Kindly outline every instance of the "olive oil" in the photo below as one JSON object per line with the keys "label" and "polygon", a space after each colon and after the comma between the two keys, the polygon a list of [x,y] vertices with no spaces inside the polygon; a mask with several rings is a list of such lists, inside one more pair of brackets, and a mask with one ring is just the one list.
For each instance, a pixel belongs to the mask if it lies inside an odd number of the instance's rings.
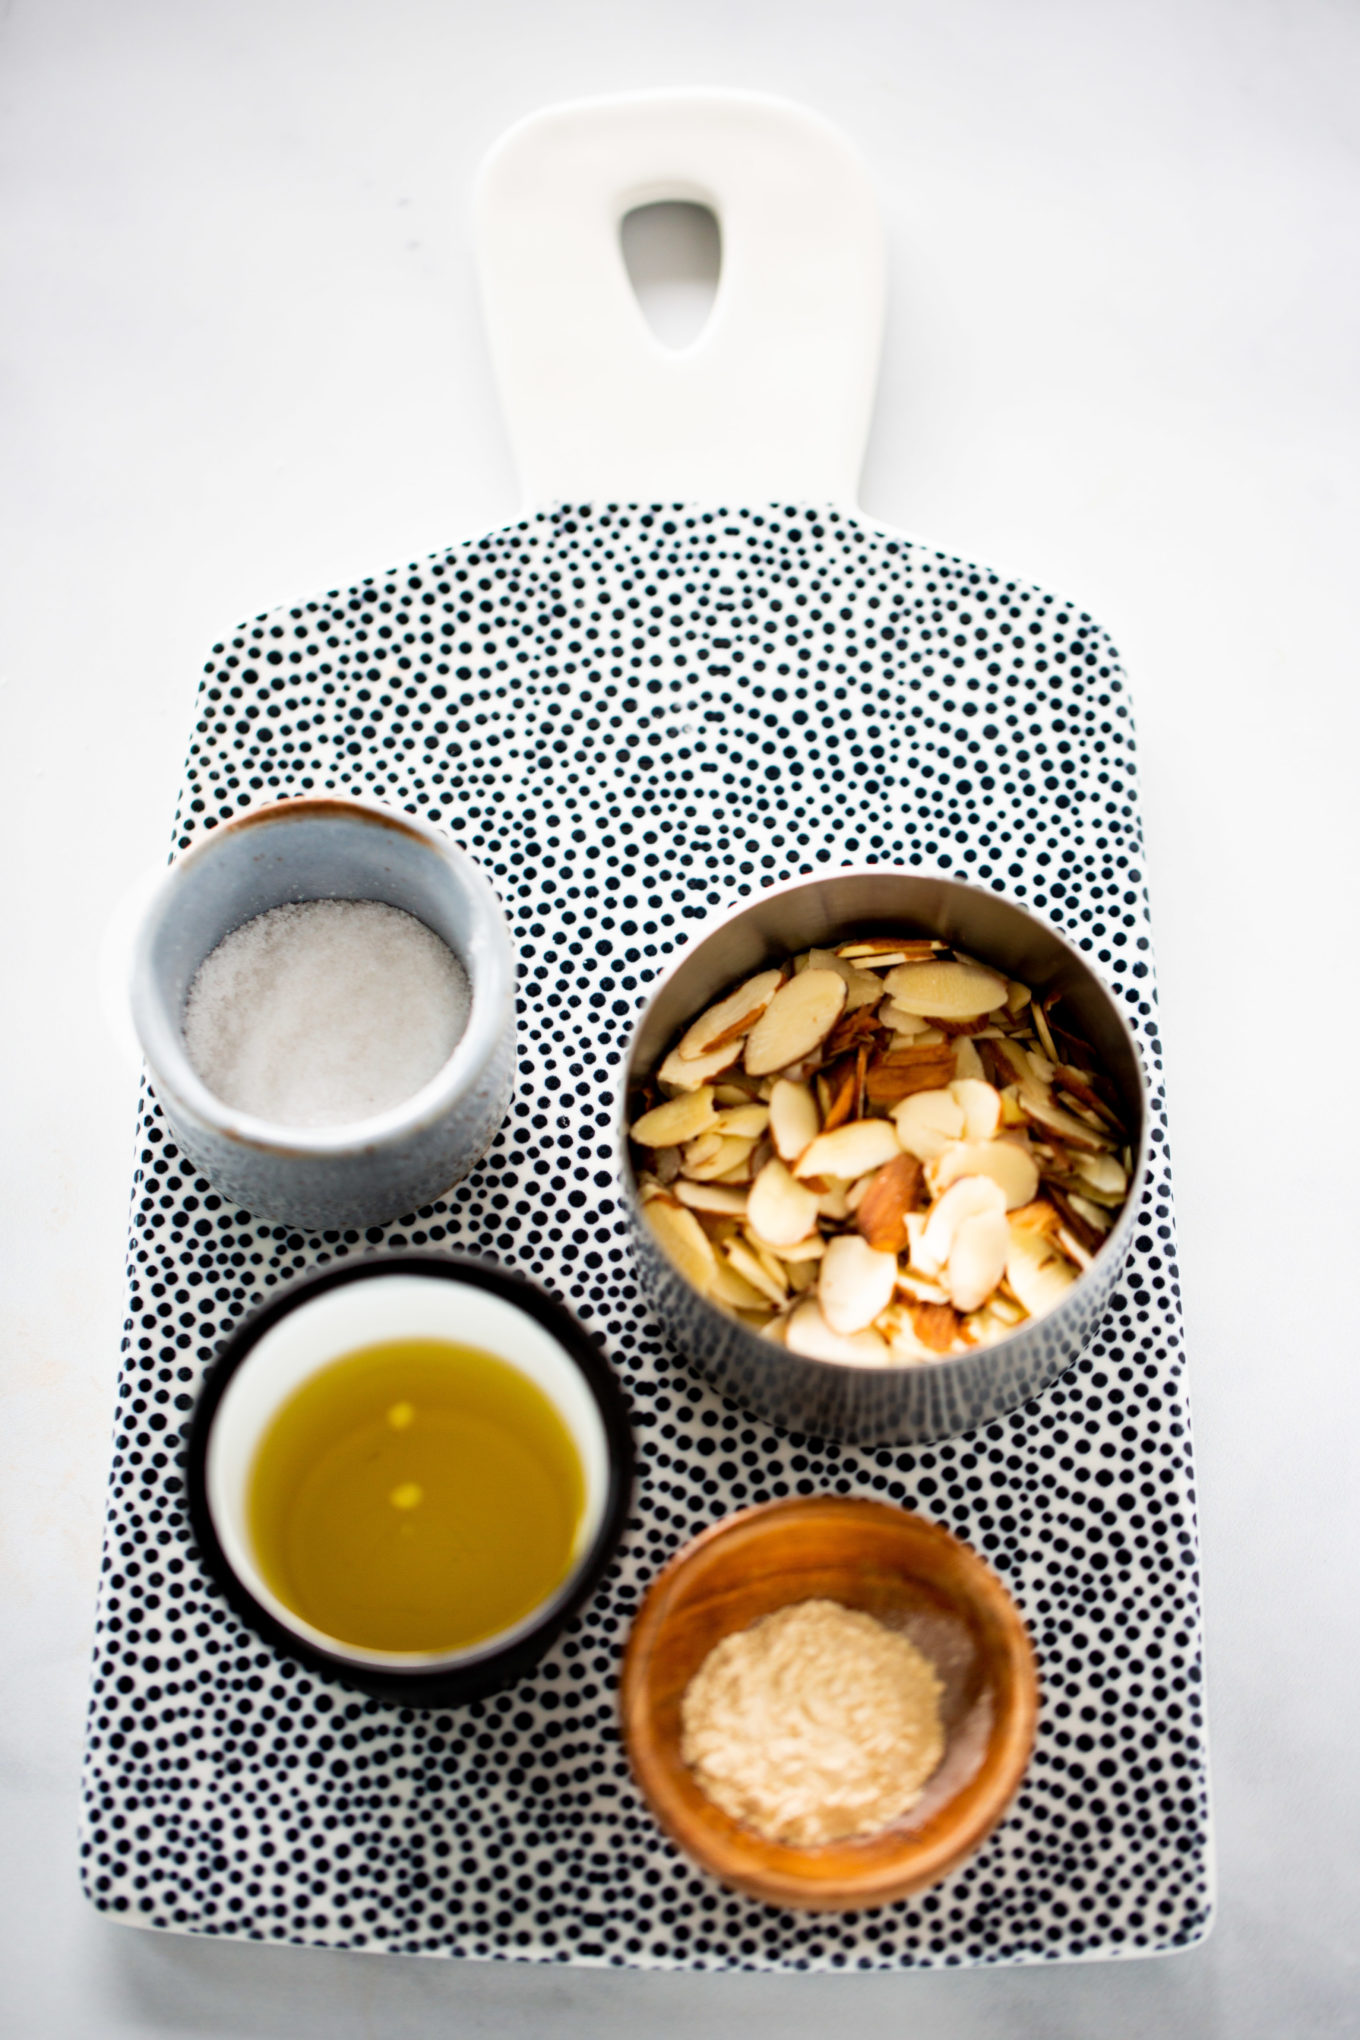
{"label": "olive oil", "polygon": [[526,1617],[560,1585],[572,1563],[585,1500],[584,1474],[575,1441],[548,1397],[513,1366],[487,1352],[438,1340],[403,1340],[376,1344],[338,1359],[307,1382],[282,1406],[261,1441],[250,1479],[249,1524],[262,1577],[284,1605],[339,1643],[383,1651],[440,1652],[471,1646]]}

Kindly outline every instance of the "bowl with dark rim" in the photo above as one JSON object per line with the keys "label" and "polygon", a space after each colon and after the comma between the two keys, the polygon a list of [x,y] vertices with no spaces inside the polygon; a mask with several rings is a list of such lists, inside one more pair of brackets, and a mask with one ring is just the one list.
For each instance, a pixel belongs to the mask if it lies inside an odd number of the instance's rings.
{"label": "bowl with dark rim", "polygon": [[[386,1700],[416,1707],[453,1705],[505,1685],[530,1670],[599,1585],[621,1541],[630,1502],[635,1457],[627,1406],[615,1375],[597,1346],[564,1305],[522,1275],[472,1258],[408,1252],[362,1256],[317,1269],[280,1288],[231,1333],[205,1379],[191,1423],[185,1463],[190,1519],[202,1561],[236,1613],[272,1647],[312,1669]],[[548,1397],[575,1443],[584,1476],[585,1501],[568,1571],[555,1590],[514,1624],[462,1649],[420,1652],[366,1649],[329,1636],[278,1597],[265,1579],[251,1530],[249,1492],[259,1442],[295,1391],[332,1363],[373,1345],[401,1339],[428,1339],[485,1350],[520,1371]]]}
{"label": "bowl with dark rim", "polygon": [[[1147,1166],[1148,1104],[1142,1065],[1131,1030],[1113,995],[1084,956],[1050,925],[1004,897],[960,881],[878,866],[795,880],[761,893],[707,925],[663,973],[638,1018],[621,1076],[615,1111],[619,1161],[640,1284],[669,1343],[683,1359],[732,1399],[783,1429],[866,1444],[927,1442],[980,1427],[1029,1400],[1073,1363],[1104,1317],[1133,1239]],[[879,933],[939,938],[1053,1003],[1090,1050],[1117,1097],[1132,1161],[1125,1200],[1098,1251],[1056,1307],[990,1344],[923,1364],[861,1365],[800,1354],[763,1337],[696,1288],[665,1253],[646,1218],[638,1186],[638,1158],[629,1138],[645,1083],[693,1020],[741,981],[803,950]]]}

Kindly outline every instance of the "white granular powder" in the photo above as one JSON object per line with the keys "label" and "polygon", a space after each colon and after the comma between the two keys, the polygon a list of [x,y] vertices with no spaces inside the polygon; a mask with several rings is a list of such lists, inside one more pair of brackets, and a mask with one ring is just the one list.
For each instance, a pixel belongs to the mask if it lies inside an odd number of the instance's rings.
{"label": "white granular powder", "polygon": [[438,1072],[465,1030],[472,1000],[465,969],[446,944],[414,916],[378,901],[336,899],[289,904],[269,910],[232,931],[204,960],[188,992],[183,1023],[187,1056],[208,1088],[227,1105],[291,1129],[357,1122],[406,1101]]}
{"label": "white granular powder", "polygon": [[682,1754],[706,1794],[730,1815],[768,1839],[805,1847],[878,1832],[913,1806],[944,1755],[945,1739],[938,1706],[944,1688],[931,1663],[916,1646],[869,1615],[826,1600],[811,1600],[781,1609],[715,1645],[687,1688],[681,1702]]}

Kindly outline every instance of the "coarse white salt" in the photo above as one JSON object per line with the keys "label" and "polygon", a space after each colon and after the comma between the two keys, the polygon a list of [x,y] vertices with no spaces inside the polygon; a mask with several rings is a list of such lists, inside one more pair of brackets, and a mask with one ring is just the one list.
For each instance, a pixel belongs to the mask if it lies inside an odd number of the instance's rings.
{"label": "coarse white salt", "polygon": [[472,995],[464,966],[444,942],[411,914],[378,901],[335,899],[281,905],[235,928],[205,959],[190,986],[183,1017],[185,1051],[205,1085],[225,1104],[281,1126],[294,1128],[344,1125],[371,1117],[409,1099],[439,1071],[465,1030]]}

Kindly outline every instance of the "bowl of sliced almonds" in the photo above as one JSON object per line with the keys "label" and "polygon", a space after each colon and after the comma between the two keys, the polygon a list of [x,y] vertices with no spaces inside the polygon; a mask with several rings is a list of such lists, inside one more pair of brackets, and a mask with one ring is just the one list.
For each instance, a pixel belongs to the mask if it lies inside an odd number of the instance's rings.
{"label": "bowl of sliced almonds", "polygon": [[727,1394],[784,1428],[867,1443],[924,1440],[968,1430],[1022,1404],[1072,1363],[1103,1315],[1128,1250],[1145,1167],[1148,1110],[1140,1060],[1125,1018],[1091,965],[1050,926],[1002,897],[954,880],[876,867],[793,882],[759,895],[700,935],[661,979],[639,1020],[624,1075],[620,1135],[642,1286],[675,1348]]}

